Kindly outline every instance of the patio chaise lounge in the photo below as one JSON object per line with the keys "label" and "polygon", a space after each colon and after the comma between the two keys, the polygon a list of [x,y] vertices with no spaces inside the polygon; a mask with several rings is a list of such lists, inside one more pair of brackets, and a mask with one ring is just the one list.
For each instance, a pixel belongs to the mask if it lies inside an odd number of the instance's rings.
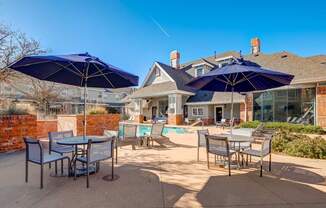
{"label": "patio chaise lounge", "polygon": [[118,140],[117,145],[121,147],[122,146],[126,146],[131,145],[133,150],[137,149],[134,147],[137,146],[140,144],[141,140],[138,136],[137,138],[137,125],[129,124],[123,124],[123,133],[122,137],[118,137],[117,140]]}
{"label": "patio chaise lounge", "polygon": [[87,175],[86,182],[87,188],[89,188],[89,165],[92,164],[97,164],[101,161],[106,160],[111,158],[112,160],[111,176],[113,181],[114,175],[114,138],[111,138],[104,142],[98,143],[94,143],[93,144],[91,140],[88,141],[86,155],[77,156],[75,161],[74,162],[74,179],[76,179],[76,162],[78,161],[84,164],[86,164],[86,177]]}
{"label": "patio chaise lounge", "polygon": [[151,132],[149,136],[148,137],[148,142],[151,143],[152,148],[154,146],[154,142],[158,143],[160,146],[164,146],[168,144],[170,144],[170,142],[169,138],[163,135],[164,124],[162,123],[156,123],[152,125]]}
{"label": "patio chaise lounge", "polygon": [[[24,141],[26,146],[26,150],[25,171],[25,181],[27,184],[28,180],[28,163],[31,162],[35,164],[37,164],[41,166],[40,180],[40,187],[42,190],[43,186],[43,168],[45,164],[49,164],[49,163],[58,161],[59,160],[63,161],[61,160],[67,159],[68,161],[68,167],[70,167],[70,159],[68,156],[64,156],[58,153],[54,152],[53,151],[50,155],[49,153],[45,153],[42,145],[39,140],[33,139],[25,136]],[[70,168],[68,168],[68,175],[70,175]]]}

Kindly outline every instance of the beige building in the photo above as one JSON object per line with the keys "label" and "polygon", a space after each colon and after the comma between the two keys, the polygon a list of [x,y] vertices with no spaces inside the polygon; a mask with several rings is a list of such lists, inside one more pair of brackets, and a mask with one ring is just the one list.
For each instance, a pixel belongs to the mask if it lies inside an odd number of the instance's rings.
{"label": "beige building", "polygon": [[289,86],[279,88],[262,92],[254,92],[241,95],[235,93],[235,108],[234,117],[239,121],[257,120],[266,121],[278,121],[307,124],[314,124],[326,127],[326,84],[326,56],[322,55],[307,57],[302,57],[286,51],[269,54],[265,54],[260,51],[260,40],[256,38],[251,41],[251,53],[247,55],[241,55],[237,52],[231,51],[204,58],[200,58],[183,64],[180,63],[180,53],[176,51],[171,52],[169,65],[158,62],[154,63],[140,88],[130,96],[131,100],[131,105],[134,106],[134,116],[137,121],[156,119],[164,119],[171,124],[183,124],[186,118],[189,120],[201,119],[207,124],[218,122],[222,119],[230,119],[231,95],[226,92],[220,92],[196,91],[186,86],[189,81],[211,70],[217,70],[224,65],[239,61],[241,57],[245,61],[253,63],[262,67],[295,75],[293,80]]}

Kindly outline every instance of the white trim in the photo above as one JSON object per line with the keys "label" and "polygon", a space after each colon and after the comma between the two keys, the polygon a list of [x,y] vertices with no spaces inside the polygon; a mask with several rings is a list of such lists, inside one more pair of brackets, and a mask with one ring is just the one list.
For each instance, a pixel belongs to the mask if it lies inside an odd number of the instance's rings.
{"label": "white trim", "polygon": [[192,67],[196,67],[204,65],[206,65],[212,68],[215,67],[213,65],[207,62],[204,61],[196,64],[192,64]]}
{"label": "white trim", "polygon": [[222,108],[222,120],[224,117],[224,106],[222,105],[214,105],[214,123],[216,123],[216,108],[218,107]]}
{"label": "white trim", "polygon": [[[188,106],[195,105],[211,105],[213,104],[218,105],[227,104],[231,104],[231,100],[230,102],[222,102],[224,103],[220,102],[188,102],[184,104],[186,105],[190,105]],[[240,102],[235,101],[234,104],[239,103],[245,102],[243,101],[238,101]]]}
{"label": "white trim", "polygon": [[131,94],[130,98],[136,99],[134,98],[140,98],[155,97],[167,96],[171,94],[175,94],[190,95],[194,95],[196,94],[187,91],[179,90],[171,90],[173,91],[169,91],[154,93],[149,95],[145,95],[133,97]]}
{"label": "white trim", "polygon": [[205,73],[205,68],[203,67],[197,67],[193,68],[195,69],[195,77],[198,77],[198,74],[197,70],[200,69],[202,70],[202,74],[200,76],[204,75]]}
{"label": "white trim", "polygon": [[216,62],[225,60],[229,59],[233,58],[231,59],[237,60],[234,56],[230,55],[232,56],[227,56],[219,58],[216,58],[215,60]]}
{"label": "white trim", "polygon": [[[191,110],[191,115],[194,117],[204,117],[205,116],[204,109],[203,107],[192,107]],[[202,115],[200,115],[198,114],[199,110],[200,108],[202,111]],[[195,108],[197,112],[197,114],[196,116],[193,112]]]}
{"label": "white trim", "polygon": [[145,85],[148,81],[148,78],[149,80],[151,74],[152,74],[154,69],[156,68],[154,67],[158,67],[161,71],[162,72],[171,80],[169,81],[175,82],[174,78],[173,80],[172,77],[156,62],[155,61],[149,72],[146,76],[141,86],[141,88],[145,86]]}

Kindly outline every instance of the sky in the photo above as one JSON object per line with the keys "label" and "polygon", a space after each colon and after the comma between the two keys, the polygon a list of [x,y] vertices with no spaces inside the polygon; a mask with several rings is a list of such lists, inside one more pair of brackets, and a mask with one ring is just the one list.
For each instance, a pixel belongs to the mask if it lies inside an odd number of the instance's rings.
{"label": "sky", "polygon": [[265,53],[273,53],[285,50],[303,56],[326,54],[326,1],[288,1],[282,0],[265,1],[259,0],[255,1],[245,0],[240,1],[172,0],[166,0],[162,1],[150,0],[61,0],[0,0],[0,23],[8,25],[13,29],[25,32],[28,36],[40,41],[42,47],[52,54],[63,54],[88,52],[107,62],[139,76],[141,83],[155,60],[169,64],[169,53],[173,50],[178,50],[181,54],[181,63],[204,57],[213,55],[215,50],[218,53],[231,50],[240,51],[246,55],[250,50],[250,39],[258,36],[261,40],[261,50]]}

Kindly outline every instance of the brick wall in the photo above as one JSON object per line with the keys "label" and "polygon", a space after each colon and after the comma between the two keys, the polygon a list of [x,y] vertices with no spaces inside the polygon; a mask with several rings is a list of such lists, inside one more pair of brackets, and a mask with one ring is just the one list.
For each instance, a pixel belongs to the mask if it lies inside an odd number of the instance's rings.
{"label": "brick wall", "polygon": [[37,120],[37,138],[47,138],[48,136],[48,132],[53,132],[58,131],[58,127],[57,120]]}
{"label": "brick wall", "polygon": [[[103,135],[104,130],[118,130],[119,126],[120,116],[120,114],[103,114],[101,115],[87,115],[87,135]],[[77,135],[82,135],[83,133],[84,128],[83,123],[84,119],[83,115],[77,115]]]}
{"label": "brick wall", "polygon": [[0,116],[0,152],[6,152],[20,150],[24,148],[24,144],[23,139],[24,136],[36,137],[37,133],[37,125],[36,116],[32,115],[13,115],[9,116]]}

